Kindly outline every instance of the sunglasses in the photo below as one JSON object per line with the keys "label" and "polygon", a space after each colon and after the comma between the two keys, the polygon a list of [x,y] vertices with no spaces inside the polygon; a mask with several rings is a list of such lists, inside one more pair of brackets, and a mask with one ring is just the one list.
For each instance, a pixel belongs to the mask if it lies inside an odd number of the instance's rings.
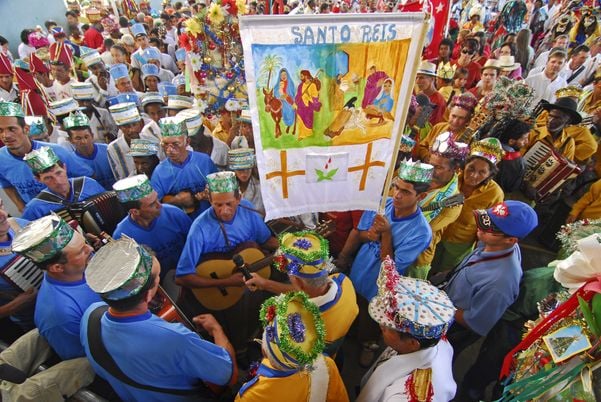
{"label": "sunglasses", "polygon": [[473,55],[475,52],[476,51],[465,49],[464,48],[461,52],[462,54],[466,54]]}

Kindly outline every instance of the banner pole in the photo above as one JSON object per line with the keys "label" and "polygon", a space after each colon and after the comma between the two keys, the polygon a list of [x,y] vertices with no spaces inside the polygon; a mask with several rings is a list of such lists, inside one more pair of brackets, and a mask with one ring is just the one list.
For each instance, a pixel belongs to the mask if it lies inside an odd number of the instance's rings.
{"label": "banner pole", "polygon": [[[378,211],[379,215],[384,213],[387,197],[392,181],[398,156],[398,151],[400,146],[401,138],[406,122],[408,110],[407,106],[402,112],[401,123],[398,130],[400,131],[396,136],[390,168],[387,175],[382,192],[381,201]],[[421,62],[421,55],[423,52],[423,46],[426,37],[429,21],[432,15],[427,13],[422,23],[421,32],[418,41],[418,49],[420,49],[420,57],[415,57],[411,66],[411,76],[414,82],[418,67]],[[412,89],[405,94],[403,105],[409,105],[411,100],[412,92]]]}

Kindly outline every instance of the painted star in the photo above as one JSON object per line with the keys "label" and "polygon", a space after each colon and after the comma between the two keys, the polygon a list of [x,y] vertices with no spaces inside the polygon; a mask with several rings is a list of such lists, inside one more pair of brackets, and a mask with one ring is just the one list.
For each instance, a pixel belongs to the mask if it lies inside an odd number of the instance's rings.
{"label": "painted star", "polygon": [[437,14],[443,11],[444,7],[444,6],[442,2],[441,2],[437,5],[435,13]]}

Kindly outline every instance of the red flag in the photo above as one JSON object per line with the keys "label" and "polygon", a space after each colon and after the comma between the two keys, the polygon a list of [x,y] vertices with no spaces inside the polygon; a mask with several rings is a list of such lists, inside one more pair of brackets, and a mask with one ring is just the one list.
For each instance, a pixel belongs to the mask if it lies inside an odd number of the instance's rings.
{"label": "red flag", "polygon": [[417,12],[422,11],[431,14],[430,27],[426,36],[425,47],[422,58],[428,60],[438,57],[438,47],[440,42],[444,37],[445,31],[449,17],[449,13],[450,1],[446,0],[410,0],[403,4],[402,3],[398,6],[399,11],[408,12]]}

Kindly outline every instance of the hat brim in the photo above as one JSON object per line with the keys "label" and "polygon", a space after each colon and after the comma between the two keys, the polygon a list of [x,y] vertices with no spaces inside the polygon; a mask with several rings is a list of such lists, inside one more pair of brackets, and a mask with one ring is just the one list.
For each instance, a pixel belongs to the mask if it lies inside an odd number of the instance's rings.
{"label": "hat brim", "polygon": [[502,69],[501,67],[497,66],[490,65],[486,66],[487,65],[483,66],[482,66],[480,70],[483,71],[487,69],[494,69],[498,71],[501,71]]}
{"label": "hat brim", "polygon": [[429,76],[433,77],[437,77],[437,73],[436,72],[432,72],[427,70],[419,70],[419,68],[416,74],[420,74]]}
{"label": "hat brim", "polygon": [[546,111],[555,110],[559,110],[569,115],[571,124],[578,124],[582,122],[582,115],[577,111],[558,105],[552,104],[547,101],[543,100],[541,103],[541,107]]}
{"label": "hat brim", "polygon": [[514,63],[513,65],[505,66],[499,66],[499,69],[503,71],[514,71],[518,69],[521,66],[520,63]]}
{"label": "hat brim", "polygon": [[368,308],[368,312],[371,317],[374,321],[380,325],[382,325],[394,330],[396,330],[395,322],[387,316],[385,312],[385,303],[380,297],[376,296],[369,303]]}
{"label": "hat brim", "polygon": [[474,210],[473,212],[478,229],[486,232],[493,233],[504,233],[498,229],[494,224],[490,216],[486,210]]}

